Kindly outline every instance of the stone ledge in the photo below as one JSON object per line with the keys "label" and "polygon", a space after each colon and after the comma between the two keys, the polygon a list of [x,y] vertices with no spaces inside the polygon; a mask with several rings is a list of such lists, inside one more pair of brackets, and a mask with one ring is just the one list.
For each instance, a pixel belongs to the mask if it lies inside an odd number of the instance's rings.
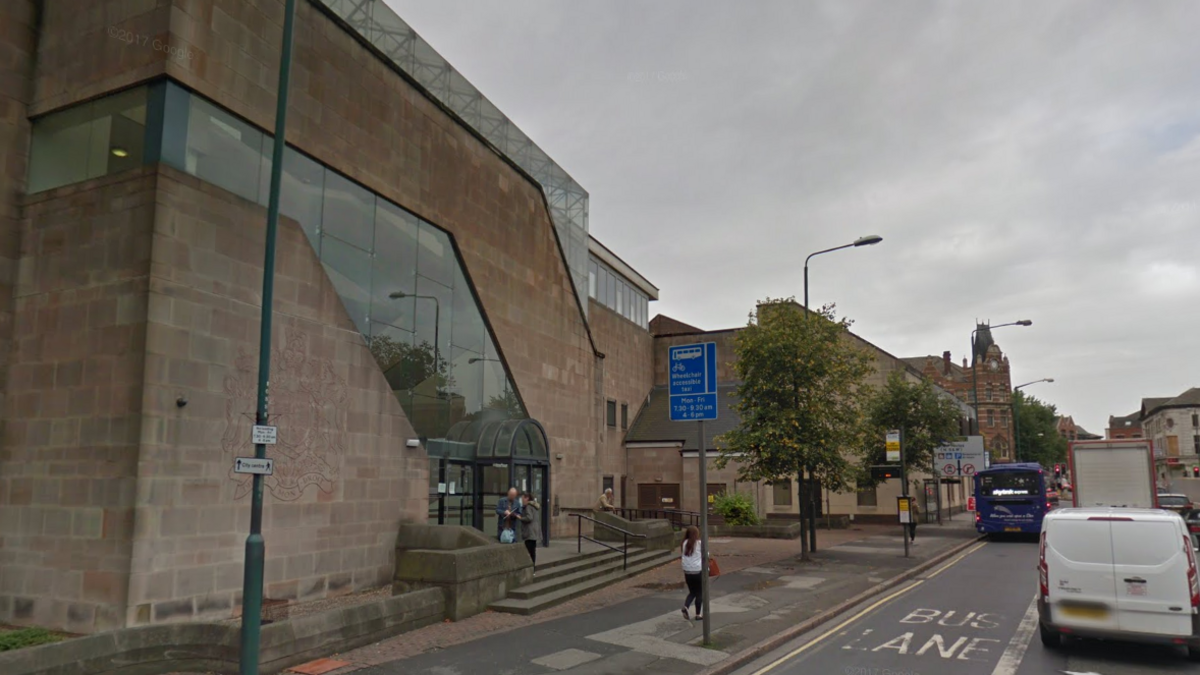
{"label": "stone ledge", "polygon": [[[201,671],[235,675],[239,669],[240,626],[230,624],[201,623],[174,624],[137,627],[92,635],[54,644],[0,653],[0,673],[7,675],[156,675],[178,671]],[[366,645],[378,640],[441,621],[446,612],[443,594],[439,589],[427,589],[359,605],[335,609],[262,626],[260,664],[263,673],[273,673],[317,657]]]}

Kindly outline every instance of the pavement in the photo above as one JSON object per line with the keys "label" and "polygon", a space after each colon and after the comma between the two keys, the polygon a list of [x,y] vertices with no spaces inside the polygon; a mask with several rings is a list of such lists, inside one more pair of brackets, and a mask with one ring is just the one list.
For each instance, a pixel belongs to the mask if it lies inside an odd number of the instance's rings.
{"label": "pavement", "polygon": [[635,672],[693,674],[737,661],[733,656],[845,602],[956,547],[967,545],[977,538],[969,518],[961,517],[941,525],[921,525],[911,557],[905,559],[899,526],[864,526],[849,530],[821,530],[813,562],[799,562],[797,540],[713,539],[711,547],[724,572],[712,585],[711,610],[712,646],[702,647],[702,624],[684,620],[679,611],[684,595],[682,573],[673,563],[530,618],[488,612],[454,624],[439,624],[331,658],[349,663],[330,675],[394,675],[520,674],[563,673],[594,675]]}
{"label": "pavement", "polygon": [[1038,542],[1031,538],[981,542],[909,581],[850,608],[833,619],[732,672],[736,675],[807,675],[811,673],[843,673],[850,675],[1039,675],[1066,673],[1082,675],[1158,675],[1200,672],[1179,649],[1074,640],[1061,650],[1044,649],[1038,637],[1035,598],[1037,579]]}

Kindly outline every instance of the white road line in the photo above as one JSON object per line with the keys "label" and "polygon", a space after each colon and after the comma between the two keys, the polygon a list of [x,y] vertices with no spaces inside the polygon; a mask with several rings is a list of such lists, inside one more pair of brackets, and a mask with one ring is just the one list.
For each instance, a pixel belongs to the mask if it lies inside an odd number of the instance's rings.
{"label": "white road line", "polygon": [[1032,640],[1038,623],[1036,600],[1036,595],[1028,607],[1026,612],[1016,631],[991,674],[994,675],[1016,675],[1018,669],[1028,646]]}

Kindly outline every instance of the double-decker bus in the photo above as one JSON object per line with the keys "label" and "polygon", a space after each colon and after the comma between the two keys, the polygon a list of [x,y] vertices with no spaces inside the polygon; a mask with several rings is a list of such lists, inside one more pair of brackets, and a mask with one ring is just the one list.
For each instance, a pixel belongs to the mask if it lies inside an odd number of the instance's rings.
{"label": "double-decker bus", "polygon": [[1053,508],[1048,493],[1044,469],[1038,463],[1014,463],[995,466],[977,473],[975,477],[976,529],[980,534],[1014,533],[1040,533],[1044,515]]}

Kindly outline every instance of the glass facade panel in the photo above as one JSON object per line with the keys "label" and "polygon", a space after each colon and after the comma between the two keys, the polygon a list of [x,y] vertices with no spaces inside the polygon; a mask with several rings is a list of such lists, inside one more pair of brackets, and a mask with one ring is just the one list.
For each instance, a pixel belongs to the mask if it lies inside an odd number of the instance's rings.
{"label": "glass facade panel", "polygon": [[141,87],[46,116],[33,121],[28,178],[28,193],[34,193],[122,171],[142,165],[145,160],[147,105],[147,88]]}
{"label": "glass facade panel", "polygon": [[484,338],[486,330],[482,317],[478,312],[470,288],[460,269],[456,269],[455,285],[452,291],[453,296],[451,344],[458,348],[471,353],[471,357],[482,358],[485,347]]}
{"label": "glass facade panel", "polygon": [[[370,314],[372,320],[394,325],[409,331],[415,331],[416,322],[415,309],[416,299],[412,297],[416,290],[416,260],[419,223],[415,216],[384,200],[380,200],[376,210],[375,233],[375,254],[372,259],[372,290]],[[403,297],[392,297],[393,294],[403,294]]]}
{"label": "glass facade panel", "polygon": [[417,344],[428,344],[431,349],[435,348],[443,362],[448,358],[452,328],[451,324],[453,308],[452,304],[453,298],[452,289],[423,277],[417,276],[417,291],[415,295],[416,330]]}
{"label": "glass facade panel", "polygon": [[322,230],[324,235],[331,235],[365,251],[373,250],[375,211],[375,195],[367,190],[336,173],[331,172],[326,176]]}
{"label": "glass facade panel", "polygon": [[455,255],[447,235],[443,232],[426,223],[421,223],[417,261],[417,272],[422,276],[432,280],[446,287],[452,287],[454,280]]}
{"label": "glass facade panel", "polygon": [[[299,222],[309,241],[319,253],[319,234],[321,229],[324,195],[325,169],[317,162],[290,148],[285,148],[280,197],[280,210],[282,214]],[[259,203],[266,207],[269,195],[272,158],[270,154],[272,142],[268,140],[264,144],[264,152],[259,190]]]}
{"label": "glass facade panel", "polygon": [[251,201],[258,202],[264,151],[264,134],[250,125],[197,96],[192,96],[188,119],[188,132],[184,171]]}
{"label": "glass facade panel", "polygon": [[[589,262],[589,295],[601,304],[628,320],[643,328],[648,328],[648,309],[649,297],[619,274],[609,268],[605,263],[593,258]],[[594,278],[595,282],[590,281]]]}
{"label": "glass facade panel", "polygon": [[326,272],[341,298],[346,309],[359,331],[365,335],[370,334],[367,324],[371,300],[371,256],[367,252],[347,244],[334,237],[323,236],[321,240],[321,260]]}

